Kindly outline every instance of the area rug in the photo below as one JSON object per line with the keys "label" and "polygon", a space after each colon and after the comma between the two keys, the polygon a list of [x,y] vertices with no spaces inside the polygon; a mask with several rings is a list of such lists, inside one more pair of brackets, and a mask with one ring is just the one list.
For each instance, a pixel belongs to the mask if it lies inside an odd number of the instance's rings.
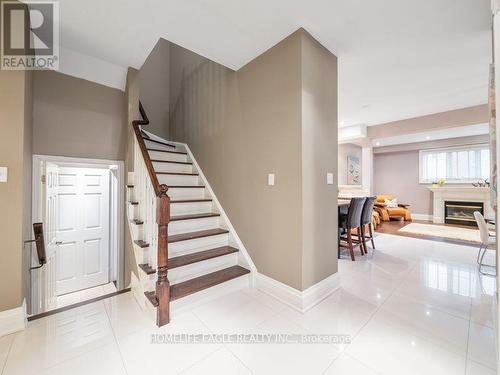
{"label": "area rug", "polygon": [[429,224],[415,223],[411,223],[398,230],[399,232],[403,232],[421,235],[425,235],[429,236],[440,237],[451,239],[462,240],[472,242],[480,242],[479,230],[475,229],[470,229],[459,227],[454,227],[441,225]]}

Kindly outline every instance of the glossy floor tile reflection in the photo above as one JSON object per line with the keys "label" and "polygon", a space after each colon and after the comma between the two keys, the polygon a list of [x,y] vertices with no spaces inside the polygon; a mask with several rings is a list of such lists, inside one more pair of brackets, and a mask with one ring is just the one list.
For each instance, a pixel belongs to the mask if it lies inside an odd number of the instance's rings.
{"label": "glossy floor tile reflection", "polygon": [[[255,289],[249,289],[217,298],[177,314],[168,326],[157,328],[151,318],[140,309],[131,292],[29,323],[26,331],[0,338],[0,366],[3,374],[125,374],[322,374],[353,375],[432,374],[491,375],[496,373],[496,354],[495,333],[497,318],[495,279],[478,275],[475,261],[476,249],[466,246],[381,234],[376,237],[377,250],[352,262],[346,258],[339,260],[340,289],[304,314],[299,313],[271,297]],[[154,338],[166,334],[207,334],[212,333],[283,334],[336,334],[351,335],[351,344],[244,344],[212,342],[204,344],[188,343],[153,343]]]}

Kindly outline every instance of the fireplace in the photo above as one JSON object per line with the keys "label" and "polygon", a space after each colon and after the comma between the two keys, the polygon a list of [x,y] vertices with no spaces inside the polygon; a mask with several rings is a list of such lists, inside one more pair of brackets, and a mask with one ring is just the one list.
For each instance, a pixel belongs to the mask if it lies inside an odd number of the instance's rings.
{"label": "fireplace", "polygon": [[445,219],[445,223],[450,224],[455,224],[471,226],[477,227],[473,212],[478,211],[484,216],[484,206],[482,202],[475,202],[453,201],[445,201],[444,204]]}

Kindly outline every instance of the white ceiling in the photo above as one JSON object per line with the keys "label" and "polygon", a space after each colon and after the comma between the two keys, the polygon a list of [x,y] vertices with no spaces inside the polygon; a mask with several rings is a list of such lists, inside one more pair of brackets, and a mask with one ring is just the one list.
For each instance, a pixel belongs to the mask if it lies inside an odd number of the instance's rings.
{"label": "white ceiling", "polygon": [[61,43],[65,48],[101,59],[122,67],[140,67],[160,36],[233,69],[239,68],[302,26],[325,46],[339,57],[339,121],[342,125],[364,124],[371,125],[480,104],[487,102],[488,65],[490,61],[490,25],[491,21],[490,0],[251,0],[87,0],[83,1],[60,0],[61,22]]}
{"label": "white ceiling", "polygon": [[479,124],[449,128],[410,134],[406,134],[397,136],[371,140],[371,144],[375,147],[380,147],[403,144],[434,141],[439,140],[473,136],[489,134],[489,123],[484,124]]}

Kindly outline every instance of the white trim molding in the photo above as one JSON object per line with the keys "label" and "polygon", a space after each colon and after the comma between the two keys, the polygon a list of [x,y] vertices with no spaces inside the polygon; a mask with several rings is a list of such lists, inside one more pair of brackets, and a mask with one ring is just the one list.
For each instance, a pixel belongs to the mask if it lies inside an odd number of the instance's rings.
{"label": "white trim molding", "polygon": [[425,214],[411,213],[412,219],[426,221],[433,221],[433,215],[429,214]]}
{"label": "white trim molding", "polygon": [[303,313],[305,312],[323,300],[340,288],[340,277],[338,273],[333,274],[303,291],[298,290],[260,273],[257,273],[256,282],[256,287],[261,291],[272,296],[296,310]]}
{"label": "white trim molding", "polygon": [[24,299],[22,305],[16,308],[11,309],[0,312],[0,337],[6,335],[16,332],[24,330],[27,323],[26,302]]}

